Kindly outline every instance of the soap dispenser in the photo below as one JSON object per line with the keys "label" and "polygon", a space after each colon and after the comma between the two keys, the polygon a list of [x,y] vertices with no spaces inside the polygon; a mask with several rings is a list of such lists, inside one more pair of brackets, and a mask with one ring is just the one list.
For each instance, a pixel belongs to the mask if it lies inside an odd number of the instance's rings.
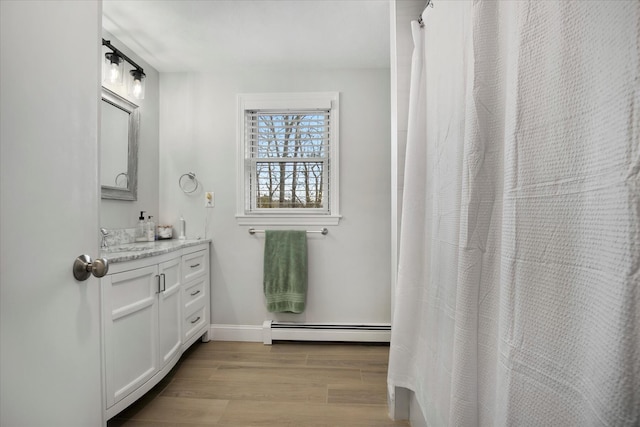
{"label": "soap dispenser", "polygon": [[152,216],[148,216],[148,220],[146,226],[146,233],[147,241],[154,241],[155,239],[155,225],[153,221],[151,220]]}
{"label": "soap dispenser", "polygon": [[146,240],[147,235],[146,234],[146,226],[144,218],[144,212],[146,211],[140,211],[140,215],[136,234],[136,240],[138,241],[142,241]]}

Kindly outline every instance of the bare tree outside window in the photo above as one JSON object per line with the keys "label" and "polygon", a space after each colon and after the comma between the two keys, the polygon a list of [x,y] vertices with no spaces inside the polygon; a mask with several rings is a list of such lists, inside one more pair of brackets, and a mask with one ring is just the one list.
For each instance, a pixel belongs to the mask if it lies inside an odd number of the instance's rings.
{"label": "bare tree outside window", "polygon": [[236,218],[239,225],[338,225],[340,220],[339,173],[339,131],[340,127],[339,92],[294,92],[288,93],[238,94],[238,141]]}
{"label": "bare tree outside window", "polygon": [[251,158],[253,169],[251,187],[256,209],[270,209],[327,208],[326,204],[325,189],[328,185],[328,159],[330,126],[329,119],[330,115],[329,111],[316,111],[288,113],[262,112],[252,111],[247,113],[247,122],[250,129],[251,141]]}

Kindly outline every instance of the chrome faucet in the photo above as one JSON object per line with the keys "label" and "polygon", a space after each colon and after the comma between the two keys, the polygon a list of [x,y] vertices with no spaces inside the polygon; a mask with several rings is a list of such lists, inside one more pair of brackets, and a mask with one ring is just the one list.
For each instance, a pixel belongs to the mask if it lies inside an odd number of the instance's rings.
{"label": "chrome faucet", "polygon": [[102,235],[101,245],[101,249],[106,249],[108,246],[106,240],[106,238],[109,234],[106,228],[100,228],[100,231]]}

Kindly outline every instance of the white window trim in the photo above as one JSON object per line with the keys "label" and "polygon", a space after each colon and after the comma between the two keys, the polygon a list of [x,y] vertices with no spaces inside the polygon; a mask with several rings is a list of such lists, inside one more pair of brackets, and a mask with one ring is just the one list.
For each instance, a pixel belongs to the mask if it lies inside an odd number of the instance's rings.
{"label": "white window trim", "polygon": [[[239,225],[338,225],[340,219],[339,206],[339,92],[314,92],[312,93],[274,93],[252,94],[239,94],[237,98],[238,113],[237,128],[237,177],[236,218]],[[246,110],[263,109],[286,110],[307,109],[311,108],[326,108],[331,110],[330,145],[329,157],[330,161],[329,176],[331,187],[329,193],[329,213],[305,212],[298,208],[295,213],[289,212],[246,212],[246,197],[247,175],[245,159],[245,154],[249,144],[245,139],[245,114]]]}

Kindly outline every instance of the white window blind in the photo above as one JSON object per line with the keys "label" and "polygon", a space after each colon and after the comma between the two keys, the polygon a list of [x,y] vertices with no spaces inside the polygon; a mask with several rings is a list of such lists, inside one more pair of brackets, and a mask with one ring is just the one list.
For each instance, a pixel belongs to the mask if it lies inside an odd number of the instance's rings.
{"label": "white window blind", "polygon": [[249,180],[250,196],[250,210],[273,209],[306,209],[328,213],[329,207],[328,194],[330,190],[329,160],[330,144],[330,111],[295,111],[279,112],[247,111],[245,121],[247,128],[246,132],[249,142],[250,176]]}
{"label": "white window blind", "polygon": [[[273,94],[239,95],[241,146],[243,159],[241,180],[243,206],[239,207],[237,218],[242,224],[242,218],[249,218],[253,224],[301,224],[301,217],[308,224],[316,223],[337,224],[338,186],[338,149],[338,136],[337,93],[313,93],[309,94]],[[266,222],[255,222],[257,217]]]}

